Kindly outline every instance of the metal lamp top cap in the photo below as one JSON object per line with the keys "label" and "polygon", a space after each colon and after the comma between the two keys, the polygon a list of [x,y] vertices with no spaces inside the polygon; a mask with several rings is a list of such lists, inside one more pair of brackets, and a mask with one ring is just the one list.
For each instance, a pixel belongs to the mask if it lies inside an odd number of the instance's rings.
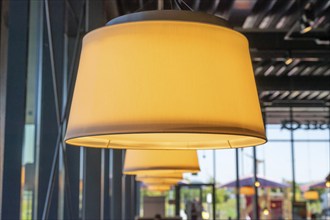
{"label": "metal lamp top cap", "polygon": [[126,15],[120,16],[111,20],[106,24],[107,26],[125,23],[131,22],[148,21],[157,21],[164,20],[173,21],[177,21],[196,22],[203,23],[231,28],[227,21],[224,19],[216,16],[201,12],[195,12],[179,10],[155,10],[151,11],[146,11],[128,14]]}

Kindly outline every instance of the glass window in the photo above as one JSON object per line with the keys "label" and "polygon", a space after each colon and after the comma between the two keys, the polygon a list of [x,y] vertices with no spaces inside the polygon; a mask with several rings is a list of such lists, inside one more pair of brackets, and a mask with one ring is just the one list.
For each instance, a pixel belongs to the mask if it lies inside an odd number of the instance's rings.
{"label": "glass window", "polygon": [[34,215],[33,210],[34,204],[34,200],[36,172],[36,138],[35,140],[37,129],[36,125],[37,117],[37,110],[36,108],[38,100],[37,101],[38,78],[40,71],[38,63],[40,60],[38,59],[40,51],[40,39],[42,35],[41,28],[40,14],[42,9],[42,1],[31,1],[30,4],[29,38],[28,55],[28,68],[26,86],[26,100],[24,138],[22,160],[21,195],[21,219],[32,219]]}

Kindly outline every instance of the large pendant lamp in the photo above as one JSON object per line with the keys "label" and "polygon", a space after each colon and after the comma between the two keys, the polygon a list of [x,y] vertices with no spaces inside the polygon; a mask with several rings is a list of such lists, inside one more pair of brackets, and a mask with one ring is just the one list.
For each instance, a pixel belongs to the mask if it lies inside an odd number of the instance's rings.
{"label": "large pendant lamp", "polygon": [[215,16],[197,12],[170,10],[148,11],[129,14],[113,19],[106,26],[90,32],[84,37],[78,71],[65,140],[70,145],[104,148],[151,149],[206,149],[235,148],[260,145],[266,142],[264,127],[257,92],[247,38],[229,27],[226,21]]}
{"label": "large pendant lamp", "polygon": [[177,173],[196,173],[200,171],[198,160],[197,151],[195,150],[127,150],[126,152],[123,173],[127,175],[156,175],[162,173],[162,174]]}

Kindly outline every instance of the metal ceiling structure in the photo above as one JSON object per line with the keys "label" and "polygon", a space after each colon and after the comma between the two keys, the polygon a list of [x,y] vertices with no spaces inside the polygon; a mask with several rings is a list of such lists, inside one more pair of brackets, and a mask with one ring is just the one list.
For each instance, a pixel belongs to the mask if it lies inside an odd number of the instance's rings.
{"label": "metal ceiling structure", "polygon": [[[291,106],[308,107],[325,107],[330,105],[330,0],[183,0],[118,0],[116,1],[106,1],[106,13],[108,18],[135,12],[149,10],[157,10],[161,4],[162,9],[201,11],[228,19],[233,28],[246,36],[250,43],[250,48],[261,102],[264,107],[276,106],[285,107]],[[307,18],[312,24],[312,30],[303,34],[303,25]],[[286,64],[289,57],[291,62]]]}

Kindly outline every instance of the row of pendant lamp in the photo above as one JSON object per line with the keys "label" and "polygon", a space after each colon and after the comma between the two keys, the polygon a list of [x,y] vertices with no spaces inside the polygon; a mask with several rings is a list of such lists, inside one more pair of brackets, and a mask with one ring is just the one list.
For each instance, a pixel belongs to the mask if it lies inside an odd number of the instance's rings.
{"label": "row of pendant lamp", "polygon": [[123,173],[126,175],[136,175],[136,180],[141,182],[146,185],[148,190],[155,191],[165,191],[169,190],[171,186],[178,184],[183,178],[183,173],[198,173],[200,170],[198,159],[197,150],[127,150],[126,152]]}
{"label": "row of pendant lamp", "polygon": [[150,175],[140,174],[136,176],[136,181],[142,182],[145,187],[150,191],[162,192],[167,191],[173,186],[178,184],[179,182],[183,180],[183,173],[177,172],[171,172],[169,173],[159,173]]}

